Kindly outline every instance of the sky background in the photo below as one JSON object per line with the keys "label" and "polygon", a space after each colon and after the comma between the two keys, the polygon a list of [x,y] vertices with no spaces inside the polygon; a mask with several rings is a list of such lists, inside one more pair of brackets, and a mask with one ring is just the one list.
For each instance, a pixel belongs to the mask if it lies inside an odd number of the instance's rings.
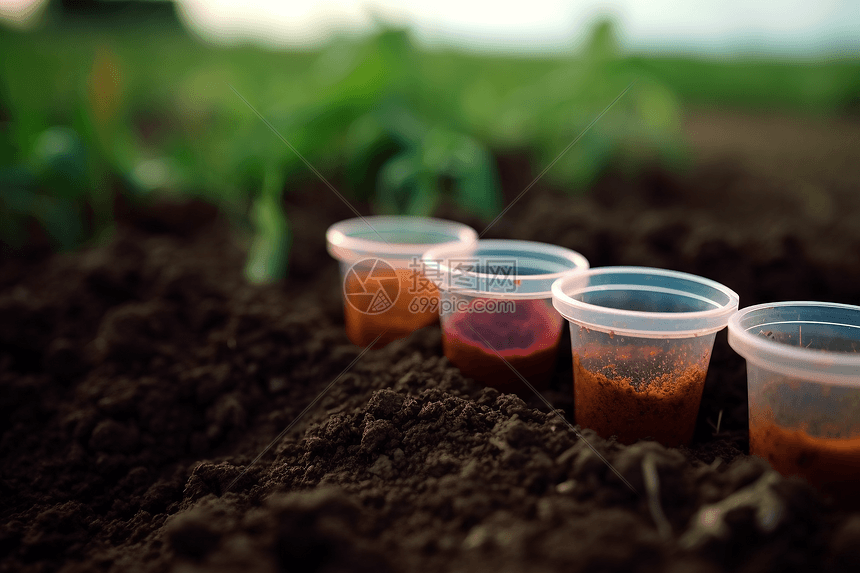
{"label": "sky background", "polygon": [[[181,17],[194,32],[210,41],[226,43],[251,42],[278,47],[315,47],[337,34],[359,35],[373,32],[377,20],[410,27],[420,44],[454,46],[475,51],[551,53],[573,49],[582,39],[590,24],[601,15],[615,18],[623,45],[628,51],[699,54],[780,55],[814,58],[823,54],[856,58],[860,52],[860,0],[764,0],[681,1],[667,0],[615,0],[611,2],[546,0],[504,3],[479,0],[302,0],[178,0]],[[6,20],[25,20],[29,14],[37,14],[44,0],[0,0],[0,11]]]}

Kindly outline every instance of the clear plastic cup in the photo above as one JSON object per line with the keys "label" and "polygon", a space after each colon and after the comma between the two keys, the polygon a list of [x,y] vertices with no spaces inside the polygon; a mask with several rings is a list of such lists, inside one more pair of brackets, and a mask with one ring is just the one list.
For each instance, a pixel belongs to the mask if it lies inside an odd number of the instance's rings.
{"label": "clear plastic cup", "polygon": [[855,507],[860,506],[860,496],[857,486],[860,481],[860,307],[824,302],[781,302],[748,307],[738,312],[729,321],[728,343],[747,361],[751,453],[767,459],[775,469],[785,475],[802,476],[828,494]]}
{"label": "clear plastic cup", "polygon": [[588,269],[588,262],[582,255],[569,249],[537,242],[513,240],[481,240],[466,247],[439,247],[429,250],[423,257],[425,274],[440,290],[440,315],[445,355],[464,375],[502,391],[528,395],[530,391],[511,367],[538,389],[546,388],[554,370],[563,321],[552,308],[550,287],[557,278]]}
{"label": "clear plastic cup", "polygon": [[721,284],[698,276],[674,271],[640,267],[603,267],[557,281],[552,285],[553,303],[556,309],[570,324],[574,369],[574,411],[577,424],[594,430],[603,437],[615,436],[627,445],[648,437],[674,448],[691,442],[716,332],[724,328],[738,305],[738,295]]}
{"label": "clear plastic cup", "polygon": [[374,347],[378,348],[437,321],[439,296],[437,288],[421,274],[421,256],[430,248],[436,246],[455,247],[477,242],[477,232],[467,225],[440,219],[403,216],[370,216],[344,220],[330,227],[326,234],[328,252],[339,261],[343,288],[345,324],[347,335],[354,344],[364,347],[376,341]]}

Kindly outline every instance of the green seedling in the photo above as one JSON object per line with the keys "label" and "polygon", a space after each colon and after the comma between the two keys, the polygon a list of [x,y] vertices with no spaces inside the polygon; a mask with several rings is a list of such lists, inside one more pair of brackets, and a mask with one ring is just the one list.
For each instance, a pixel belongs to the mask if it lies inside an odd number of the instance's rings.
{"label": "green seedling", "polygon": [[282,207],[282,191],[284,183],[282,171],[272,166],[265,171],[262,191],[253,204],[251,217],[255,230],[255,235],[249,252],[244,274],[250,282],[264,283],[282,279],[286,276],[291,238],[289,223]]}

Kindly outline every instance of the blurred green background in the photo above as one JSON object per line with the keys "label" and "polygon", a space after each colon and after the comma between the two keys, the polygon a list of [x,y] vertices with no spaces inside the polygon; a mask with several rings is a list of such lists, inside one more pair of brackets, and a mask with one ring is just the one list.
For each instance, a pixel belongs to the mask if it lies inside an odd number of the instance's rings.
{"label": "blurred green background", "polygon": [[216,204],[255,233],[246,272],[251,281],[268,281],[286,276],[290,239],[289,213],[283,211],[283,196],[318,177],[256,114],[251,105],[317,170],[351,200],[368,204],[377,213],[431,214],[445,200],[489,221],[504,207],[495,157],[510,153],[527,153],[534,175],[543,169],[632,82],[632,87],[546,175],[547,183],[577,194],[608,169],[635,170],[648,163],[680,169],[687,159],[681,130],[684,108],[729,107],[824,115],[856,113],[860,104],[860,62],[848,57],[815,62],[633,55],[622,53],[611,21],[596,21],[581,49],[566,56],[492,56],[445,49],[419,49],[406,31],[380,23],[379,32],[366,39],[340,38],[314,50],[275,50],[253,47],[218,47],[203,42],[183,29],[170,3],[87,3],[88,10],[73,10],[51,3],[35,30],[0,29],[0,207],[0,240],[14,251],[41,236],[61,251],[109,238],[118,202],[134,204],[166,196],[201,197]]}

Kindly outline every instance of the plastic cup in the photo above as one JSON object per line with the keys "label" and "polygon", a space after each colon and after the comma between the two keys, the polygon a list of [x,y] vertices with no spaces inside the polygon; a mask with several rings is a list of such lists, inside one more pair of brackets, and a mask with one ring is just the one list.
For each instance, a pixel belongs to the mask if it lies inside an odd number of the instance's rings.
{"label": "plastic cup", "polygon": [[438,320],[438,291],[433,283],[425,279],[421,271],[421,256],[430,248],[436,246],[460,246],[477,241],[477,232],[469,226],[441,219],[403,216],[371,216],[344,220],[330,227],[326,234],[328,252],[339,261],[343,288],[345,325],[348,337],[356,345],[365,347],[375,342],[374,347],[379,348],[416,330],[434,323]]}
{"label": "plastic cup", "polygon": [[750,444],[751,453],[767,459],[774,469],[785,475],[801,476],[835,498],[857,507],[860,503],[857,485],[860,481],[860,307],[823,302],[781,302],[748,307],[735,314],[729,321],[728,343],[747,361]]}
{"label": "plastic cup", "polygon": [[482,240],[466,247],[440,247],[429,250],[423,257],[425,274],[440,290],[440,316],[445,356],[466,376],[505,392],[512,392],[526,395],[531,392],[511,367],[538,389],[546,388],[554,370],[563,321],[552,308],[550,287],[557,278],[588,269],[588,262],[582,255],[566,248],[536,242],[513,240]]}
{"label": "plastic cup", "polygon": [[553,305],[570,324],[574,379],[574,411],[577,424],[592,429],[605,438],[616,436],[619,442],[628,444],[650,437],[671,448],[691,443],[716,332],[724,328],[738,306],[738,295],[719,283],[694,275],[674,271],[640,267],[604,267],[558,281],[552,285]]}

